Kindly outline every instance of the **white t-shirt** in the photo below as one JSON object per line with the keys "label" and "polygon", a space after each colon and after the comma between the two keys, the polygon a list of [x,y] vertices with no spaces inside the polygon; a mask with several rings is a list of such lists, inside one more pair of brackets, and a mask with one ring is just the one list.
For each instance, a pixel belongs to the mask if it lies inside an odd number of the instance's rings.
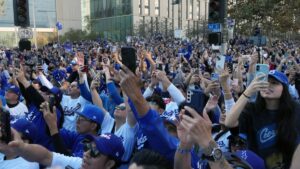
{"label": "white t-shirt", "polygon": [[77,157],[73,157],[67,156],[57,153],[53,152],[53,157],[51,165],[52,169],[54,167],[60,168],[64,168],[68,166],[72,167],[74,169],[80,169],[82,164],[82,158]]}
{"label": "white t-shirt", "polygon": [[[135,137],[138,130],[138,126],[137,123],[134,127],[130,127],[130,126],[126,120],[126,123],[121,126],[117,131],[114,131],[114,134],[122,139],[122,142],[125,150],[124,154],[122,158],[123,161],[128,161],[131,156],[132,153],[135,145]],[[106,113],[101,128],[102,126],[101,134],[107,133],[111,133],[115,122],[114,117],[113,119],[109,113]]]}
{"label": "white t-shirt", "polygon": [[0,156],[1,156],[0,159],[1,157],[0,164],[0,169],[39,169],[39,164],[35,162],[31,162],[27,161],[21,157],[16,158],[14,159],[8,160],[4,160],[4,157],[2,153]]}
{"label": "white t-shirt", "polygon": [[73,99],[69,96],[65,95],[63,95],[61,103],[61,105],[64,111],[64,119],[63,128],[67,129],[68,130],[77,132],[76,131],[76,123],[77,113],[82,111],[84,106],[87,104],[90,104],[90,102],[85,99],[81,96],[75,99]]}
{"label": "white t-shirt", "polygon": [[[219,146],[223,153],[224,152],[229,152],[230,148],[229,147],[229,140],[227,138],[231,135],[230,131],[228,131],[222,135],[216,142]],[[213,135],[214,140],[215,138],[215,137],[220,133],[216,133],[214,134]]]}
{"label": "white t-shirt", "polygon": [[25,114],[29,113],[28,112],[28,109],[26,105],[24,103],[20,102],[19,102],[17,106],[10,108],[6,105],[5,104],[5,109],[9,111],[11,118],[11,123],[15,123],[18,119],[25,118]]}
{"label": "white t-shirt", "polygon": [[171,101],[170,103],[166,104],[166,105],[165,111],[162,116],[169,117],[167,118],[175,120],[177,116],[178,118],[179,114],[178,110],[179,112],[178,107],[178,106],[176,102]]}

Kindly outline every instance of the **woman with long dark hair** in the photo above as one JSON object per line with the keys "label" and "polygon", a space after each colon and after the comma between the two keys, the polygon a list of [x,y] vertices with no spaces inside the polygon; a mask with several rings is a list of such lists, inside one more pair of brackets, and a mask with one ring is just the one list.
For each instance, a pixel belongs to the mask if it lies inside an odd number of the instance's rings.
{"label": "woman with long dark hair", "polygon": [[[240,97],[227,116],[225,123],[228,127],[233,127],[239,125],[241,137],[247,138],[248,148],[262,157],[265,161],[267,168],[289,168],[293,154],[299,142],[299,137],[298,133],[300,130],[299,116],[300,110],[299,104],[292,99],[288,89],[288,78],[282,73],[275,70],[269,71],[268,82],[261,80],[263,76],[257,77],[249,86]],[[258,90],[256,101],[252,103],[248,102],[251,96],[257,92]]]}

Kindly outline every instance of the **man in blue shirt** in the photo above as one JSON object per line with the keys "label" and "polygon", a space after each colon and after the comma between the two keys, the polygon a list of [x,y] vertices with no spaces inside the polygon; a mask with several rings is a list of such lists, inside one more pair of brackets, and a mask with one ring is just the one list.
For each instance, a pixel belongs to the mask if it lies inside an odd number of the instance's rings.
{"label": "man in blue shirt", "polygon": [[[55,120],[56,115],[50,111],[48,103],[44,102],[41,106],[43,111],[44,117],[48,126],[50,130],[50,133],[53,139],[55,150],[59,152],[64,152],[64,154],[70,155],[78,157],[83,157],[83,146],[82,142],[87,134],[97,136],[97,132],[101,127],[102,122],[104,118],[104,114],[101,109],[94,105],[89,104],[84,107],[82,112],[78,113],[78,117],[76,123],[76,128],[77,132],[70,131],[63,128],[59,130],[56,124],[56,118]],[[55,107],[53,110],[55,113]]]}

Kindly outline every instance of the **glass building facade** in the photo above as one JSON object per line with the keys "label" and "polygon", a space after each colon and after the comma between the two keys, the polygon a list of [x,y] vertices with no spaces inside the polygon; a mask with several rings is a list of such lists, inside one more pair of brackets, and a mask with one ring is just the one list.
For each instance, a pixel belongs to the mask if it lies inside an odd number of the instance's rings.
{"label": "glass building facade", "polygon": [[[35,11],[35,17],[36,27],[41,28],[51,28],[55,27],[56,21],[56,7],[55,0],[29,0],[29,6],[30,24],[32,28],[34,26],[33,17],[33,10]],[[13,0],[4,0],[4,6],[3,13],[0,17],[1,22],[0,23],[0,27],[14,27],[14,23],[13,4]],[[35,5],[35,9],[32,8],[34,8]],[[34,6],[33,5],[34,2]]]}
{"label": "glass building facade", "polygon": [[90,7],[91,16],[90,14],[92,25],[92,31],[98,32],[103,35],[105,39],[106,38],[114,40],[125,40],[125,36],[132,35],[133,29],[133,22],[132,7],[131,0],[91,0],[90,3],[91,9]]}
{"label": "glass building facade", "polygon": [[[55,28],[56,20],[56,0],[29,0],[29,7],[30,27],[33,28],[34,26],[34,19],[33,10],[35,13],[35,18],[36,28]],[[17,46],[19,38],[18,39],[17,30],[14,25],[13,0],[2,0],[4,4],[1,4],[0,15],[0,46],[4,46],[11,47]],[[37,32],[37,40],[38,44],[43,44],[47,43],[47,41],[55,36],[52,32]]]}

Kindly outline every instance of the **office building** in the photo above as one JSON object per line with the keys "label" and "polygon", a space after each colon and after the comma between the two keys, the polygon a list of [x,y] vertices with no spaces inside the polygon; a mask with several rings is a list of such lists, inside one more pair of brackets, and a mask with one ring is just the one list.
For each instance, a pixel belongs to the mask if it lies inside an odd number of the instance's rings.
{"label": "office building", "polygon": [[207,17],[208,7],[208,0],[177,0],[177,5],[175,0],[90,0],[90,14],[92,25],[92,30],[102,33],[104,37],[116,40],[124,40],[126,36],[138,35],[142,36],[157,32],[164,34],[172,35],[174,30],[182,30],[184,35],[187,35],[191,32],[198,32],[204,25],[202,23]]}

